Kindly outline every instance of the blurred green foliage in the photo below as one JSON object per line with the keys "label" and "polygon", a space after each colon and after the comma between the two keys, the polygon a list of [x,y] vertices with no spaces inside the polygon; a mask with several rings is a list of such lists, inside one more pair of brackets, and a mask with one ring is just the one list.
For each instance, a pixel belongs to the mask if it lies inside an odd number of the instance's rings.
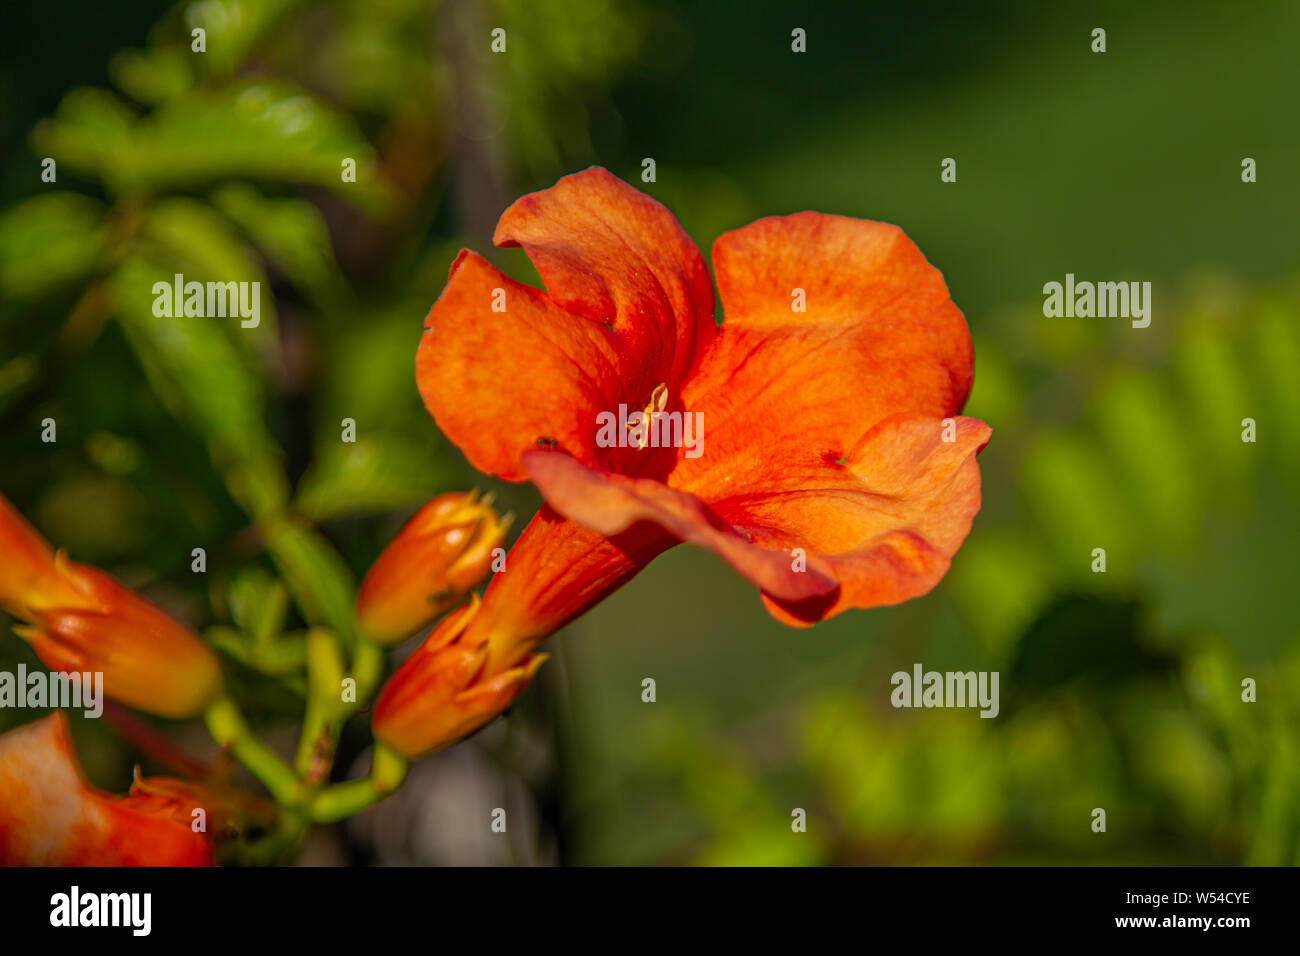
{"label": "blurred green foliage", "polygon": [[[54,37],[34,6],[5,10],[34,42],[2,58],[0,142],[11,141],[0,191],[0,489],[75,558],[100,563],[201,626],[241,678],[240,695],[268,723],[293,719],[302,703],[256,677],[273,674],[301,693],[306,623],[348,624],[352,584],[407,513],[439,490],[483,483],[434,429],[413,386],[413,358],[423,319],[459,246],[470,245],[526,281],[536,278],[519,252],[489,250],[494,220],[513,197],[597,161],[666,202],[701,246],[756,217],[807,208],[899,222],[943,272],[975,335],[978,378],[967,412],[993,424],[994,439],[981,458],[985,505],[947,580],[925,599],[792,632],[767,618],[751,588],[707,555],[679,548],[551,644],[557,654],[511,718],[543,725],[557,711],[562,790],[551,811],[572,861],[595,863],[1300,863],[1300,637],[1294,594],[1300,507],[1300,304],[1294,231],[1300,196],[1285,178],[1300,160],[1300,129],[1282,120],[1298,15],[1293,4],[1102,4],[1084,13],[1013,2],[997,8],[755,4],[491,0],[207,0],[108,13],[88,0],[70,4],[71,34]],[[1042,317],[1038,290],[1069,271],[1086,278],[1155,280],[1153,326]],[[889,675],[920,660],[928,669],[1000,671],[1003,714],[889,708]],[[261,282],[261,325],[154,317],[151,284],[181,271],[187,279]],[[98,724],[77,723],[91,777],[121,788],[134,754]],[[499,488],[504,506],[528,516],[537,499],[528,487]],[[0,640],[0,667],[36,659],[12,636]],[[1086,40],[1098,22],[1108,28],[1109,52],[1093,56]],[[208,550],[207,579],[188,572],[193,547]],[[791,27],[808,29],[809,53],[789,53]],[[1239,162],[1256,157],[1261,181],[1242,185]],[[944,156],[957,157],[958,183],[939,183]],[[490,53],[489,30],[507,29],[507,53]],[[658,182],[638,181],[643,157],[657,158]],[[1258,681],[1258,704],[1241,702],[1242,678]],[[1107,809],[1108,833],[1090,831],[1092,808]],[[44,418],[58,422],[58,443],[39,441]],[[57,183],[39,181],[45,156],[57,160]],[[339,442],[342,419],[356,420],[357,443]],[[640,702],[645,676],[658,681],[657,703]],[[1090,571],[1096,547],[1107,549],[1107,573]],[[807,833],[790,830],[793,809],[807,811]],[[191,52],[191,29],[202,26],[207,52]],[[1240,441],[1246,417],[1257,421],[1257,443]]]}
{"label": "blurred green foliage", "polygon": [[[553,29],[553,15],[519,2],[495,10],[547,42],[495,64],[477,41],[487,9],[473,3],[202,0],[161,10],[144,46],[105,53],[107,83],[63,89],[51,115],[34,123],[23,156],[5,170],[7,183],[23,167],[18,199],[0,212],[0,440],[5,449],[4,491],[54,540],[81,560],[98,562],[184,616],[228,656],[240,700],[265,724],[299,716],[263,674],[302,694],[305,625],[322,623],[349,639],[355,581],[407,514],[436,493],[482,481],[437,434],[414,389],[413,361],[422,321],[457,248],[453,221],[487,222],[508,202],[499,171],[488,176],[473,209],[448,210],[450,179],[504,166],[507,144],[495,138],[515,111],[509,155],[555,170],[569,161],[557,152],[552,128],[587,135],[570,101],[624,59],[637,34],[631,9],[598,0],[574,7],[592,26],[627,38],[614,44]],[[155,314],[154,284],[180,274],[188,281],[256,283],[262,294],[256,326],[214,316],[186,322]],[[96,779],[121,786],[121,747],[95,725],[79,725]],[[0,645],[0,662],[36,661],[12,635]],[[192,574],[191,555],[205,550],[208,572]],[[57,441],[40,440],[45,420],[56,422]],[[522,489],[515,496],[531,512],[536,498]],[[0,728],[29,716],[5,712]],[[38,88],[45,70],[22,79]],[[340,440],[349,421],[357,440]]]}
{"label": "blurred green foliage", "polygon": [[[695,556],[680,570],[657,564],[639,581],[577,626],[575,709],[615,710],[618,720],[575,720],[576,747],[621,770],[600,774],[580,820],[600,862],[664,860],[664,832],[678,834],[674,859],[734,863],[1170,863],[1300,864],[1300,697],[1300,626],[1295,618],[1295,540],[1300,531],[1300,470],[1289,435],[1300,371],[1300,296],[1295,286],[1258,292],[1218,282],[1197,289],[1167,322],[1176,329],[1168,353],[1135,360],[1098,336],[1074,355],[1075,371],[1092,368],[1071,403],[988,406],[1016,390],[997,378],[1011,369],[1022,383],[1036,379],[1042,355],[1000,355],[996,325],[976,347],[982,370],[967,411],[988,421],[1017,421],[1014,434],[998,433],[981,459],[985,506],[941,588],[918,604],[874,612],[870,634],[852,614],[804,634],[784,632],[769,642],[733,620],[745,612],[719,608],[625,664],[601,645],[657,589],[675,589],[680,607],[704,607],[721,571]],[[989,721],[968,710],[893,710],[889,675],[920,661],[927,669],[999,671],[1002,713]],[[630,686],[605,691],[594,706],[579,699],[609,684],[635,685],[638,673],[657,677],[660,703],[639,706]],[[1242,442],[1243,418],[1267,423],[1273,439]],[[809,813],[809,837],[792,833],[785,815],[798,806]],[[1003,321],[1025,328],[1042,323],[1041,313],[1011,310]],[[1089,829],[1095,807],[1107,810],[1107,835]],[[1106,573],[1093,573],[1092,550],[1106,548]],[[1257,703],[1243,702],[1243,679],[1256,682]],[[823,631],[839,654],[828,658],[816,638]],[[823,674],[811,674],[806,658],[822,656]],[[648,812],[658,823],[638,837]]]}

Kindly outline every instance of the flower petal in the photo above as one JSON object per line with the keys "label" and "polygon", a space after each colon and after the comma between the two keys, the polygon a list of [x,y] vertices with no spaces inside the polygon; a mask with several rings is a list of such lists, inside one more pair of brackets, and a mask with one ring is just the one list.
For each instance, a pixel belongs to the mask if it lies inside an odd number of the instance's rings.
{"label": "flower petal", "polygon": [[563,453],[537,451],[523,456],[530,476],[555,510],[606,536],[618,535],[640,522],[654,522],[678,540],[693,543],[713,551],[765,591],[787,601],[802,602],[829,595],[838,587],[834,576],[815,557],[801,569],[791,552],[756,546],[744,534],[714,514],[698,498],[657,481],[595,471]]}
{"label": "flower petal", "polygon": [[[541,292],[513,281],[472,251],[463,251],[453,265],[448,283],[429,314],[416,356],[416,379],[423,401],[438,425],[478,470],[515,482],[525,478],[518,456],[538,443],[554,443],[589,461],[597,458],[595,418],[613,403],[621,387],[618,357],[605,327],[559,309]],[[493,312],[490,307],[497,289],[504,292],[505,312]]]}
{"label": "flower petal", "polygon": [[[672,484],[711,502],[786,470],[807,471],[823,459],[839,460],[871,427],[888,417],[903,414],[943,417],[959,413],[972,383],[973,353],[964,317],[952,302],[941,276],[899,228],[876,222],[809,212],[763,219],[717,238],[712,255],[726,320],[684,389],[684,408],[702,414],[707,440],[703,456],[679,460]],[[801,292],[806,311],[795,311]]]}
{"label": "flower petal", "polygon": [[988,441],[992,430],[980,420],[956,416],[947,428],[941,419],[901,416],[880,422],[858,441],[841,464],[831,461],[804,472],[793,471],[771,476],[764,487],[711,504],[718,515],[766,547],[801,548],[810,556],[818,555],[841,585],[834,600],[788,601],[765,593],[764,602],[776,618],[796,626],[823,620],[851,607],[864,608],[896,604],[927,593],[944,577],[980,506],[980,476],[976,456]]}
{"label": "flower petal", "polygon": [[212,852],[208,839],[166,813],[156,814],[140,810],[132,798],[116,799],[85,784],[75,757],[65,715],[59,712],[0,736],[0,794],[0,864],[50,866],[157,866],[212,865]]}
{"label": "flower petal", "polygon": [[513,281],[473,252],[463,251],[452,267],[447,286],[429,313],[417,357],[417,381],[425,403],[440,427],[479,470],[516,482],[525,479],[519,456],[539,444],[559,446],[585,462],[603,460],[596,442],[596,416],[623,403],[642,408],[657,385],[665,383],[674,396],[700,345],[714,334],[712,286],[701,254],[666,208],[600,168],[592,168],[518,200],[503,214],[493,241],[500,246],[523,246],[547,287],[546,293]]}
{"label": "flower petal", "polygon": [[811,470],[769,474],[761,486],[750,484],[748,492],[705,505],[693,496],[654,481],[594,471],[560,452],[530,452],[524,457],[531,477],[557,511],[603,534],[613,534],[644,520],[657,523],[679,539],[712,549],[762,590],[767,609],[780,620],[800,627],[850,609],[895,604],[926,593],[943,577],[980,507],[979,472],[974,456],[987,442],[991,429],[977,419],[953,418],[948,442],[943,420],[900,416],[881,423],[861,438],[842,463],[824,461]]}
{"label": "flower petal", "polygon": [[565,310],[595,322],[611,324],[627,361],[624,371],[633,373],[634,384],[650,389],[662,381],[673,391],[690,367],[696,351],[715,331],[713,286],[701,253],[667,208],[599,166],[562,178],[552,187],[520,198],[503,214],[493,239],[497,246],[522,246],[537,269],[553,301]]}

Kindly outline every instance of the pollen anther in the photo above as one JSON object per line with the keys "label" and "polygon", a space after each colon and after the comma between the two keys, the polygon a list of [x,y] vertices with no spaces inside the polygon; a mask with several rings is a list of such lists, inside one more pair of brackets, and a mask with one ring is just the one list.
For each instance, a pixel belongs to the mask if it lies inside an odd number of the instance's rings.
{"label": "pollen anther", "polygon": [[642,409],[643,419],[637,422],[628,422],[626,426],[630,431],[640,428],[636,444],[638,449],[644,449],[649,443],[651,431],[650,424],[653,420],[653,416],[666,410],[668,398],[668,391],[666,383],[660,383],[653,389],[648,404]]}

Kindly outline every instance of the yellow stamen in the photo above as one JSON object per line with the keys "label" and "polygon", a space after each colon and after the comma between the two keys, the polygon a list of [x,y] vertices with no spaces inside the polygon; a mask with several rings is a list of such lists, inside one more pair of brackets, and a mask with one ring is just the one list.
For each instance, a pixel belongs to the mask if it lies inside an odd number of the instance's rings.
{"label": "yellow stamen", "polygon": [[634,430],[639,427],[643,429],[637,439],[637,449],[644,449],[649,443],[652,424],[655,415],[665,411],[668,399],[668,391],[666,383],[661,383],[652,390],[649,402],[642,410],[643,418],[639,423],[635,424],[629,421],[625,426],[630,430]]}

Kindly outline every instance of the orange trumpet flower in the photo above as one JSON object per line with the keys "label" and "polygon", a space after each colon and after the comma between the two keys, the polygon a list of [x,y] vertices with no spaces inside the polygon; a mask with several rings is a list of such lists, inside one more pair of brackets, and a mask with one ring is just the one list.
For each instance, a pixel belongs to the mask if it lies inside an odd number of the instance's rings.
{"label": "orange trumpet flower", "polygon": [[[193,830],[190,809],[201,801],[193,786],[164,778],[137,781],[130,796],[119,798],[92,787],[84,780],[75,754],[65,715],[60,712],[0,735],[0,794],[0,865],[53,866],[202,866],[214,863],[208,835]],[[184,801],[156,794],[187,793]]]}
{"label": "orange trumpet flower", "polygon": [[220,662],[202,641],[161,610],[96,568],[71,562],[62,552],[55,553],[4,497],[0,498],[0,607],[31,625],[15,628],[51,670],[59,672],[103,672],[105,695],[138,709],[166,717],[178,718],[196,716],[221,693]]}
{"label": "orange trumpet flower", "polygon": [[456,644],[487,650],[478,681],[489,681],[528,660],[537,643],[621,586],[663,550],[685,541],[708,548],[759,587],[769,612],[788,624],[803,627],[846,610],[896,604],[926,593],[945,575],[981,504],[977,455],[992,433],[982,421],[958,416],[973,382],[973,353],[968,328],[938,272],[896,226],[812,212],[763,219],[716,239],[712,257],[726,322],[715,324],[713,287],[702,256],[667,208],[602,169],[591,168],[517,201],[501,216],[493,243],[524,248],[545,284],[546,292],[513,281],[475,253],[463,249],[427,319],[416,362],[418,389],[439,427],[479,470],[512,481],[532,480],[548,502],[522,533]]}
{"label": "orange trumpet flower", "polygon": [[381,646],[395,644],[423,628],[457,604],[490,573],[495,551],[503,545],[509,519],[503,519],[492,509],[490,498],[480,499],[473,493],[454,492],[442,495],[425,505],[406,523],[369,570],[358,591],[357,614],[362,635]]}

